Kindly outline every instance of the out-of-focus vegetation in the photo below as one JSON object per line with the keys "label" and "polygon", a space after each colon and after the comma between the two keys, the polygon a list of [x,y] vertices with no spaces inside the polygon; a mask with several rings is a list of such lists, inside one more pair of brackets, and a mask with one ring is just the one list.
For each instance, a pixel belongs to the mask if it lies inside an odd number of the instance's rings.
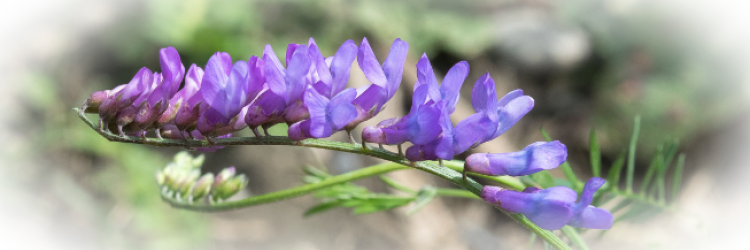
{"label": "out-of-focus vegetation", "polygon": [[[271,44],[279,54],[288,43],[305,43],[314,36],[324,55],[332,55],[343,41],[352,39],[359,43],[364,36],[368,37],[382,59],[391,40],[399,37],[410,43],[410,56],[406,70],[413,69],[419,54],[427,53],[442,73],[457,61],[468,60],[473,70],[463,89],[469,90],[477,76],[488,70],[497,80],[500,89],[522,88],[536,99],[536,108],[512,132],[526,132],[535,134],[510,138],[537,138],[537,127],[543,125],[569,146],[573,162],[586,150],[589,128],[596,127],[604,158],[614,160],[629,140],[633,116],[643,115],[638,158],[645,162],[658,144],[667,139],[680,138],[688,147],[698,137],[726,123],[736,114],[739,95],[732,92],[735,71],[701,49],[701,36],[683,25],[690,16],[676,14],[641,0],[625,6],[611,6],[605,1],[451,1],[445,0],[387,1],[247,1],[168,0],[164,1],[133,1],[113,4],[116,11],[107,25],[80,38],[79,46],[65,51],[60,58],[50,58],[25,77],[29,84],[23,98],[28,117],[19,122],[22,131],[34,134],[33,141],[24,153],[46,163],[67,162],[56,167],[65,170],[81,190],[86,202],[70,201],[69,209],[75,210],[82,206],[103,222],[100,240],[108,245],[139,249],[200,248],[209,241],[211,227],[205,215],[171,209],[159,200],[158,189],[152,177],[178,149],[157,149],[145,146],[110,143],[79,122],[70,108],[78,106],[93,91],[110,88],[128,81],[141,66],[158,69],[158,47],[175,46],[187,67],[194,62],[202,67],[213,52],[226,50],[237,60],[261,54],[264,44]],[[229,148],[215,158],[234,159]],[[298,179],[292,176],[286,179],[273,181],[291,182]],[[645,174],[647,169],[637,169],[637,174]]]}

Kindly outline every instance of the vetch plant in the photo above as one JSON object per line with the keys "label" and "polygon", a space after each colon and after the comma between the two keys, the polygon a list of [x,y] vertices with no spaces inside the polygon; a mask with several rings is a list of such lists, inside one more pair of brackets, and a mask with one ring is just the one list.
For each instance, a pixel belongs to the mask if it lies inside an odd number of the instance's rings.
{"label": "vetch plant", "polygon": [[[305,213],[310,215],[338,207],[353,208],[355,213],[369,213],[411,205],[411,214],[439,195],[483,199],[558,249],[569,249],[568,244],[549,230],[562,230],[568,240],[583,250],[587,248],[575,228],[609,229],[617,219],[611,212],[600,207],[604,202],[623,195],[613,212],[633,204],[630,200],[649,203],[652,199],[647,190],[651,179],[655,176],[659,207],[666,208],[665,182],[666,172],[676,152],[677,144],[671,144],[665,156],[660,146],[659,154],[649,170],[640,195],[632,191],[634,153],[638,130],[637,122],[628,160],[627,190],[623,193],[617,190],[622,159],[610,171],[609,186],[602,177],[597,143],[593,130],[591,163],[595,177],[583,184],[567,163],[567,147],[559,141],[536,142],[515,153],[473,153],[464,162],[452,160],[455,156],[503,134],[533,108],[535,101],[520,90],[511,91],[498,100],[493,79],[488,72],[476,80],[471,93],[471,101],[476,113],[454,125],[449,118],[459,100],[459,91],[470,70],[468,62],[459,62],[450,69],[440,85],[425,53],[417,64],[417,77],[410,112],[403,117],[387,119],[363,130],[361,144],[356,142],[351,132],[359,124],[376,116],[399,87],[409,44],[399,39],[395,40],[386,59],[380,64],[365,38],[358,47],[352,40],[344,42],[333,57],[323,57],[312,37],[307,44],[289,44],[286,53],[286,68],[279,60],[270,46],[266,46],[262,56],[235,61],[226,52],[216,52],[208,61],[204,69],[194,64],[186,71],[175,48],[169,47],[160,51],[162,73],[142,68],[129,83],[92,94],[78,111],[79,117],[101,135],[112,141],[160,146],[175,146],[204,151],[213,151],[229,145],[281,145],[313,147],[372,156],[389,162],[334,176],[314,168],[306,167],[305,185],[237,200],[230,199],[247,185],[247,178],[231,167],[216,173],[201,173],[202,156],[194,158],[185,152],[178,153],[172,162],[156,175],[163,199],[174,207],[198,211],[220,211],[258,205],[313,193],[322,202]],[[456,185],[459,189],[425,187],[413,191],[382,174],[403,169],[416,169],[436,175]],[[406,195],[375,193],[349,182],[374,175]],[[371,84],[360,88],[346,88],[351,64],[355,59]],[[289,124],[288,137],[271,136],[266,129],[281,122]],[[319,140],[342,130],[349,134],[352,143]],[[679,157],[672,197],[676,197],[684,155]],[[546,171],[561,166],[566,177],[563,181],[554,178]],[[369,147],[367,143],[398,145],[398,152]],[[249,127],[255,137],[232,137],[233,133]],[[84,113],[99,113],[98,124],[91,121]],[[482,185],[470,177],[477,177],[492,181],[492,185]],[[413,144],[403,153],[400,145],[407,142]],[[615,196],[596,195],[600,188]]]}

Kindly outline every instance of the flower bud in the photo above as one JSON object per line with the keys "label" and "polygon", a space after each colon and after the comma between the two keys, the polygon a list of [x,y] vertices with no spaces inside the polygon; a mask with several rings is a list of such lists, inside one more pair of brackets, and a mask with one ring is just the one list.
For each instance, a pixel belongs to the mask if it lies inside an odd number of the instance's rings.
{"label": "flower bud", "polygon": [[196,201],[205,196],[211,191],[211,188],[215,178],[213,174],[211,173],[207,173],[199,178],[195,183],[192,192],[192,201]]}
{"label": "flower bud", "polygon": [[240,190],[246,186],[248,181],[245,175],[241,174],[222,183],[215,187],[213,191],[213,196],[214,200],[224,200],[229,198],[240,191]]}

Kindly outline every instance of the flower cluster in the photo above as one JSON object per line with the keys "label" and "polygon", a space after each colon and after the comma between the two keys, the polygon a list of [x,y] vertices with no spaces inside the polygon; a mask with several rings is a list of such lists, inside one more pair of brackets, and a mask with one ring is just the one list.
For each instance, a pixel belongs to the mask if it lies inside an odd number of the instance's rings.
{"label": "flower cluster", "polygon": [[207,197],[209,202],[220,202],[229,198],[238,192],[247,185],[248,179],[244,174],[236,175],[236,171],[234,167],[225,168],[215,176],[211,172],[200,176],[200,168],[203,163],[204,159],[203,155],[197,157],[193,157],[188,153],[183,151],[175,155],[174,159],[162,170],[156,173],[157,184],[162,188],[162,193],[167,197],[183,200],[189,203],[196,202]]}
{"label": "flower cluster", "polygon": [[498,101],[496,95],[495,84],[488,72],[477,80],[473,87],[471,104],[477,112],[454,126],[450,118],[459,99],[459,91],[469,72],[469,66],[467,62],[463,61],[456,64],[448,71],[443,81],[439,86],[428,57],[424,53],[417,65],[418,80],[415,85],[410,112],[406,116],[382,121],[374,127],[368,127],[363,130],[363,141],[391,145],[399,145],[408,141],[414,144],[406,150],[406,158],[412,161],[435,160],[441,159],[450,160],[456,155],[464,152],[480,144],[493,139],[505,132],[533,108],[534,101],[531,97],[524,95],[522,90],[516,90],[509,93]]}
{"label": "flower cluster", "polygon": [[[287,47],[284,66],[268,44],[261,57],[253,56],[246,60],[233,61],[228,53],[218,52],[211,56],[204,69],[194,64],[186,71],[177,52],[172,46],[160,50],[161,73],[142,68],[129,83],[118,86],[111,90],[97,91],[83,104],[82,113],[88,108],[99,111],[99,129],[116,130],[121,135],[146,136],[147,131],[153,130],[156,136],[177,139],[207,139],[232,136],[233,132],[249,127],[256,137],[268,136],[267,128],[279,123],[289,124],[288,137],[294,140],[329,137],[335,132],[345,130],[348,134],[359,124],[376,116],[399,87],[409,44],[396,38],[388,55],[381,65],[365,37],[358,47],[352,40],[345,41],[333,56],[324,57],[312,37],[307,44],[291,44]],[[471,92],[471,103],[476,113],[454,125],[451,118],[459,99],[461,87],[469,74],[469,64],[463,61],[454,65],[439,84],[427,55],[423,54],[417,64],[417,77],[409,113],[403,117],[384,120],[374,126],[363,128],[362,142],[395,145],[411,143],[404,156],[410,161],[451,160],[455,156],[503,134],[533,108],[535,101],[520,90],[511,91],[498,100],[494,81],[488,72],[476,81]],[[542,228],[557,229],[565,225],[602,229],[611,227],[612,215],[607,211],[590,205],[594,193],[605,181],[596,177],[587,183],[579,201],[575,192],[566,186],[544,189],[528,188],[521,192],[486,185],[481,193],[483,199],[513,213],[522,213]],[[465,171],[488,175],[522,176],[557,167],[567,159],[567,147],[558,141],[533,143],[516,153],[477,153],[466,158]],[[224,199],[234,193],[245,182],[244,178],[234,178],[233,169],[220,173],[215,179],[212,174],[198,178],[198,172],[189,169],[162,173],[160,181],[179,197],[192,200],[211,194],[215,199]],[[351,65],[355,60],[371,84],[360,88],[347,88]],[[214,150],[216,146],[199,150]]]}
{"label": "flower cluster", "polygon": [[[308,44],[289,44],[286,53],[286,68],[279,60],[270,45],[266,45],[262,57],[251,56],[247,61],[242,60],[234,62],[228,53],[218,51],[208,61],[205,70],[193,63],[185,75],[185,69],[176,50],[171,47],[160,50],[162,74],[143,67],[129,83],[118,86],[111,90],[97,91],[85,102],[82,110],[89,108],[98,109],[101,129],[116,129],[120,135],[146,136],[147,131],[154,129],[156,136],[177,139],[189,138],[206,139],[231,136],[232,132],[250,127],[256,136],[260,137],[259,127],[264,129],[282,122],[289,124],[288,137],[297,140],[328,137],[337,131],[354,129],[358,124],[377,115],[399,87],[409,44],[399,39],[394,41],[388,56],[381,66],[367,40],[363,40],[359,47],[351,40],[344,42],[333,57],[324,57],[311,37]],[[355,58],[372,84],[358,89],[346,88],[351,65]],[[184,86],[179,89],[184,77]]]}

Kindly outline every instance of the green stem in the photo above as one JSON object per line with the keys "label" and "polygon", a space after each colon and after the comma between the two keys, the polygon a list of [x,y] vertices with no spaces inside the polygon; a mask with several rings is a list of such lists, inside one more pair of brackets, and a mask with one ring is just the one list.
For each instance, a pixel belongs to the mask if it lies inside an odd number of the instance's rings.
{"label": "green stem", "polygon": [[462,198],[481,199],[480,197],[471,192],[465,190],[448,188],[437,188],[435,193],[439,196],[457,197]]}
{"label": "green stem", "polygon": [[[518,179],[513,177],[507,176],[489,176],[471,172],[467,172],[469,176],[473,176],[489,180],[496,182],[512,189],[520,191],[526,188],[526,185]],[[463,168],[464,162],[460,161],[444,161],[445,167],[449,168],[455,171],[462,172]]]}
{"label": "green stem", "polygon": [[319,182],[304,185],[292,188],[260,195],[254,196],[240,200],[234,201],[228,201],[215,204],[189,204],[181,202],[165,196],[161,196],[164,200],[174,207],[189,210],[207,212],[213,212],[230,210],[268,203],[301,196],[339,184],[345,183],[371,176],[383,174],[395,170],[407,169],[408,167],[392,163],[384,163],[327,178]]}
{"label": "green stem", "polygon": [[[450,168],[442,167],[431,162],[411,162],[397,154],[383,149],[364,147],[354,144],[316,139],[307,139],[300,141],[295,141],[285,137],[270,136],[260,137],[244,137],[214,138],[211,143],[205,140],[181,140],[146,138],[126,136],[121,137],[108,131],[101,130],[82,113],[77,109],[73,109],[78,113],[80,118],[99,134],[111,141],[160,146],[203,147],[212,146],[247,145],[282,145],[311,147],[366,155],[396,163],[394,164],[384,164],[374,170],[367,168],[357,170],[355,174],[343,174],[341,178],[331,177],[335,181],[321,182],[325,184],[316,183],[307,185],[333,185],[343,182],[349,178],[357,179],[392,171],[403,167],[396,164],[406,166],[432,174],[444,179],[472,193],[476,196],[481,196],[482,185],[468,177],[464,182],[461,173]],[[493,204],[496,208],[544,239],[548,243],[558,249],[572,249],[550,231],[540,228],[521,214],[510,213]],[[269,202],[302,195],[318,189],[303,186],[289,191],[281,191],[269,194],[262,201]],[[250,197],[242,200],[227,202],[211,206],[222,206],[229,210],[251,205],[260,204],[259,198]],[[180,204],[176,207],[195,210],[206,209],[210,206],[201,205]]]}

